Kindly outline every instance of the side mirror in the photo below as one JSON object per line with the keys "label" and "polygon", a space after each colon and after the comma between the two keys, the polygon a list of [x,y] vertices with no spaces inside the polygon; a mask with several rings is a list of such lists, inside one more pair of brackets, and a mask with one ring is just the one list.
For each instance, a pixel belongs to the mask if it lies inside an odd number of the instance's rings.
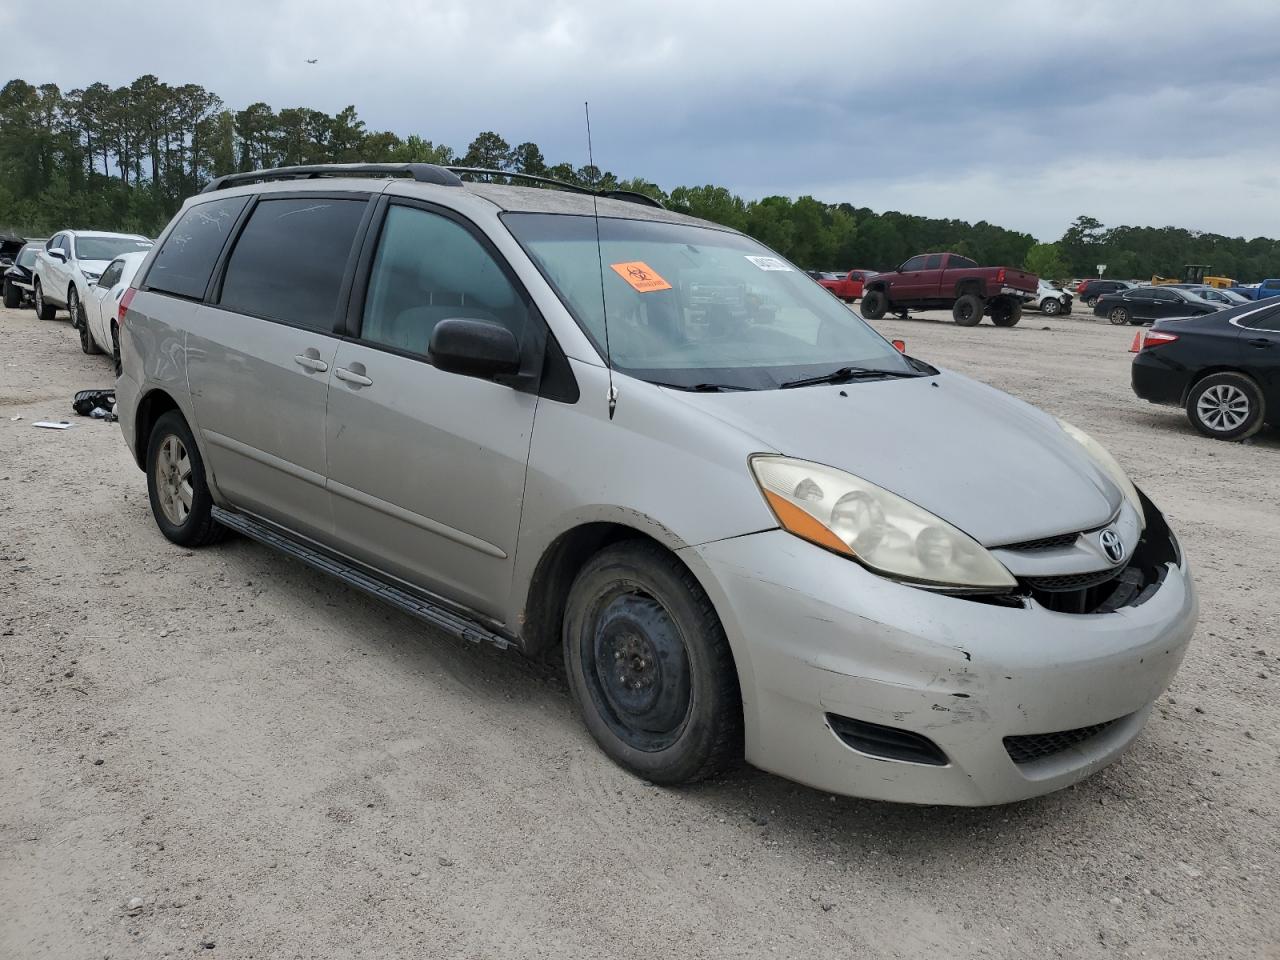
{"label": "side mirror", "polygon": [[457,318],[441,320],[435,327],[430,338],[428,355],[434,366],[443,371],[481,378],[490,378],[501,375],[518,373],[521,359],[519,346],[512,332],[503,325],[490,321]]}
{"label": "side mirror", "polygon": [[65,263],[67,262],[67,255],[62,249],[54,249],[49,251],[48,251],[51,257]]}

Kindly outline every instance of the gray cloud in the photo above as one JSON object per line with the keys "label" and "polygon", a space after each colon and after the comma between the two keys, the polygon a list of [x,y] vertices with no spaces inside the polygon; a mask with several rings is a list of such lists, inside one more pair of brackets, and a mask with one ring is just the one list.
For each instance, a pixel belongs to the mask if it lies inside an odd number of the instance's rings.
{"label": "gray cloud", "polygon": [[586,162],[581,101],[591,99],[597,163],[624,175],[644,175],[665,185],[715,182],[751,196],[806,193],[867,207],[996,222],[1051,239],[1079,212],[1113,223],[1176,224],[1235,235],[1276,234],[1280,195],[1272,161],[1280,142],[1280,7],[1273,3],[1220,0],[1210,14],[1198,2],[1091,2],[886,3],[797,0],[785,5],[745,1],[731,5],[654,0],[639,7],[570,0],[535,5],[507,0],[365,0],[231,0],[195,7],[154,0],[132,0],[128,17],[106,4],[76,10],[78,30],[53,37],[17,27],[18,7],[0,8],[0,35],[24,37],[5,49],[8,74],[71,89],[100,79],[118,85],[150,71],[168,82],[201,82],[236,109],[261,99],[277,108],[302,104],[333,111],[353,102],[370,127],[420,135],[462,149],[479,130],[496,129],[512,142],[535,140],[552,161]]}

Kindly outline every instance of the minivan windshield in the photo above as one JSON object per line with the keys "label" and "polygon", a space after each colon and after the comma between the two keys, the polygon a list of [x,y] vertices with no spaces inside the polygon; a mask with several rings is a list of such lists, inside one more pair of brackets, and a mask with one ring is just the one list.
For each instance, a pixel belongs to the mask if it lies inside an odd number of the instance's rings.
{"label": "minivan windshield", "polygon": [[893,346],[810,277],[753,240],[736,233],[686,224],[600,217],[598,254],[595,219],[583,215],[508,213],[502,219],[603,356],[606,352],[605,306],[608,320],[608,351],[615,369],[648,381],[688,389],[773,389],[785,383],[852,370],[865,379],[918,375],[918,371]]}
{"label": "minivan windshield", "polygon": [[150,240],[125,237],[82,237],[76,239],[76,252],[79,259],[93,261],[109,261],[124,253],[149,250],[153,244]]}

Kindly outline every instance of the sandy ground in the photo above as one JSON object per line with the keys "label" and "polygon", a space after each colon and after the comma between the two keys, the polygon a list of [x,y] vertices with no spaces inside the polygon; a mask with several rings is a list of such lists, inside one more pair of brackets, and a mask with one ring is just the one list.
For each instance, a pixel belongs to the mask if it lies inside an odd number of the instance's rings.
{"label": "sandy ground", "polygon": [[[40,323],[30,311],[0,311],[0,958],[105,958],[204,955],[239,957],[957,957],[1280,957],[1280,941],[1280,606],[1275,545],[1280,535],[1280,437],[1273,431],[1244,446],[1198,438],[1177,411],[1142,404],[1128,389],[1130,329],[1029,313],[1014,330],[888,319],[877,325],[918,355],[996,384],[1082,426],[1107,444],[1169,515],[1196,567],[1204,617],[1183,669],[1135,747],[1115,766],[1069,791],[1009,807],[974,810],[905,807],[833,797],[748,769],[697,789],[661,790],[629,777],[594,749],[556,672],[432,634],[415,622],[243,539],[194,553],[163,541],[149,514],[144,483],[115,426],[74,417],[68,405],[74,389],[111,384],[106,358],[84,356],[66,322]],[[67,432],[32,429],[33,420],[74,419]]]}

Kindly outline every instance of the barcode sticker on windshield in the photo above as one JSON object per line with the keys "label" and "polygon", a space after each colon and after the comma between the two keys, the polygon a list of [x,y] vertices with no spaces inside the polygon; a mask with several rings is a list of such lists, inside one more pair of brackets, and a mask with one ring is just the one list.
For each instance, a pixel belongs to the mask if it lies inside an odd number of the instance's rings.
{"label": "barcode sticker on windshield", "polygon": [[782,261],[775,257],[747,255],[745,258],[762,270],[769,271],[790,271],[793,269]]}
{"label": "barcode sticker on windshield", "polygon": [[624,280],[638,292],[653,292],[673,289],[671,285],[646,263],[642,261],[634,261],[610,264],[611,268]]}

